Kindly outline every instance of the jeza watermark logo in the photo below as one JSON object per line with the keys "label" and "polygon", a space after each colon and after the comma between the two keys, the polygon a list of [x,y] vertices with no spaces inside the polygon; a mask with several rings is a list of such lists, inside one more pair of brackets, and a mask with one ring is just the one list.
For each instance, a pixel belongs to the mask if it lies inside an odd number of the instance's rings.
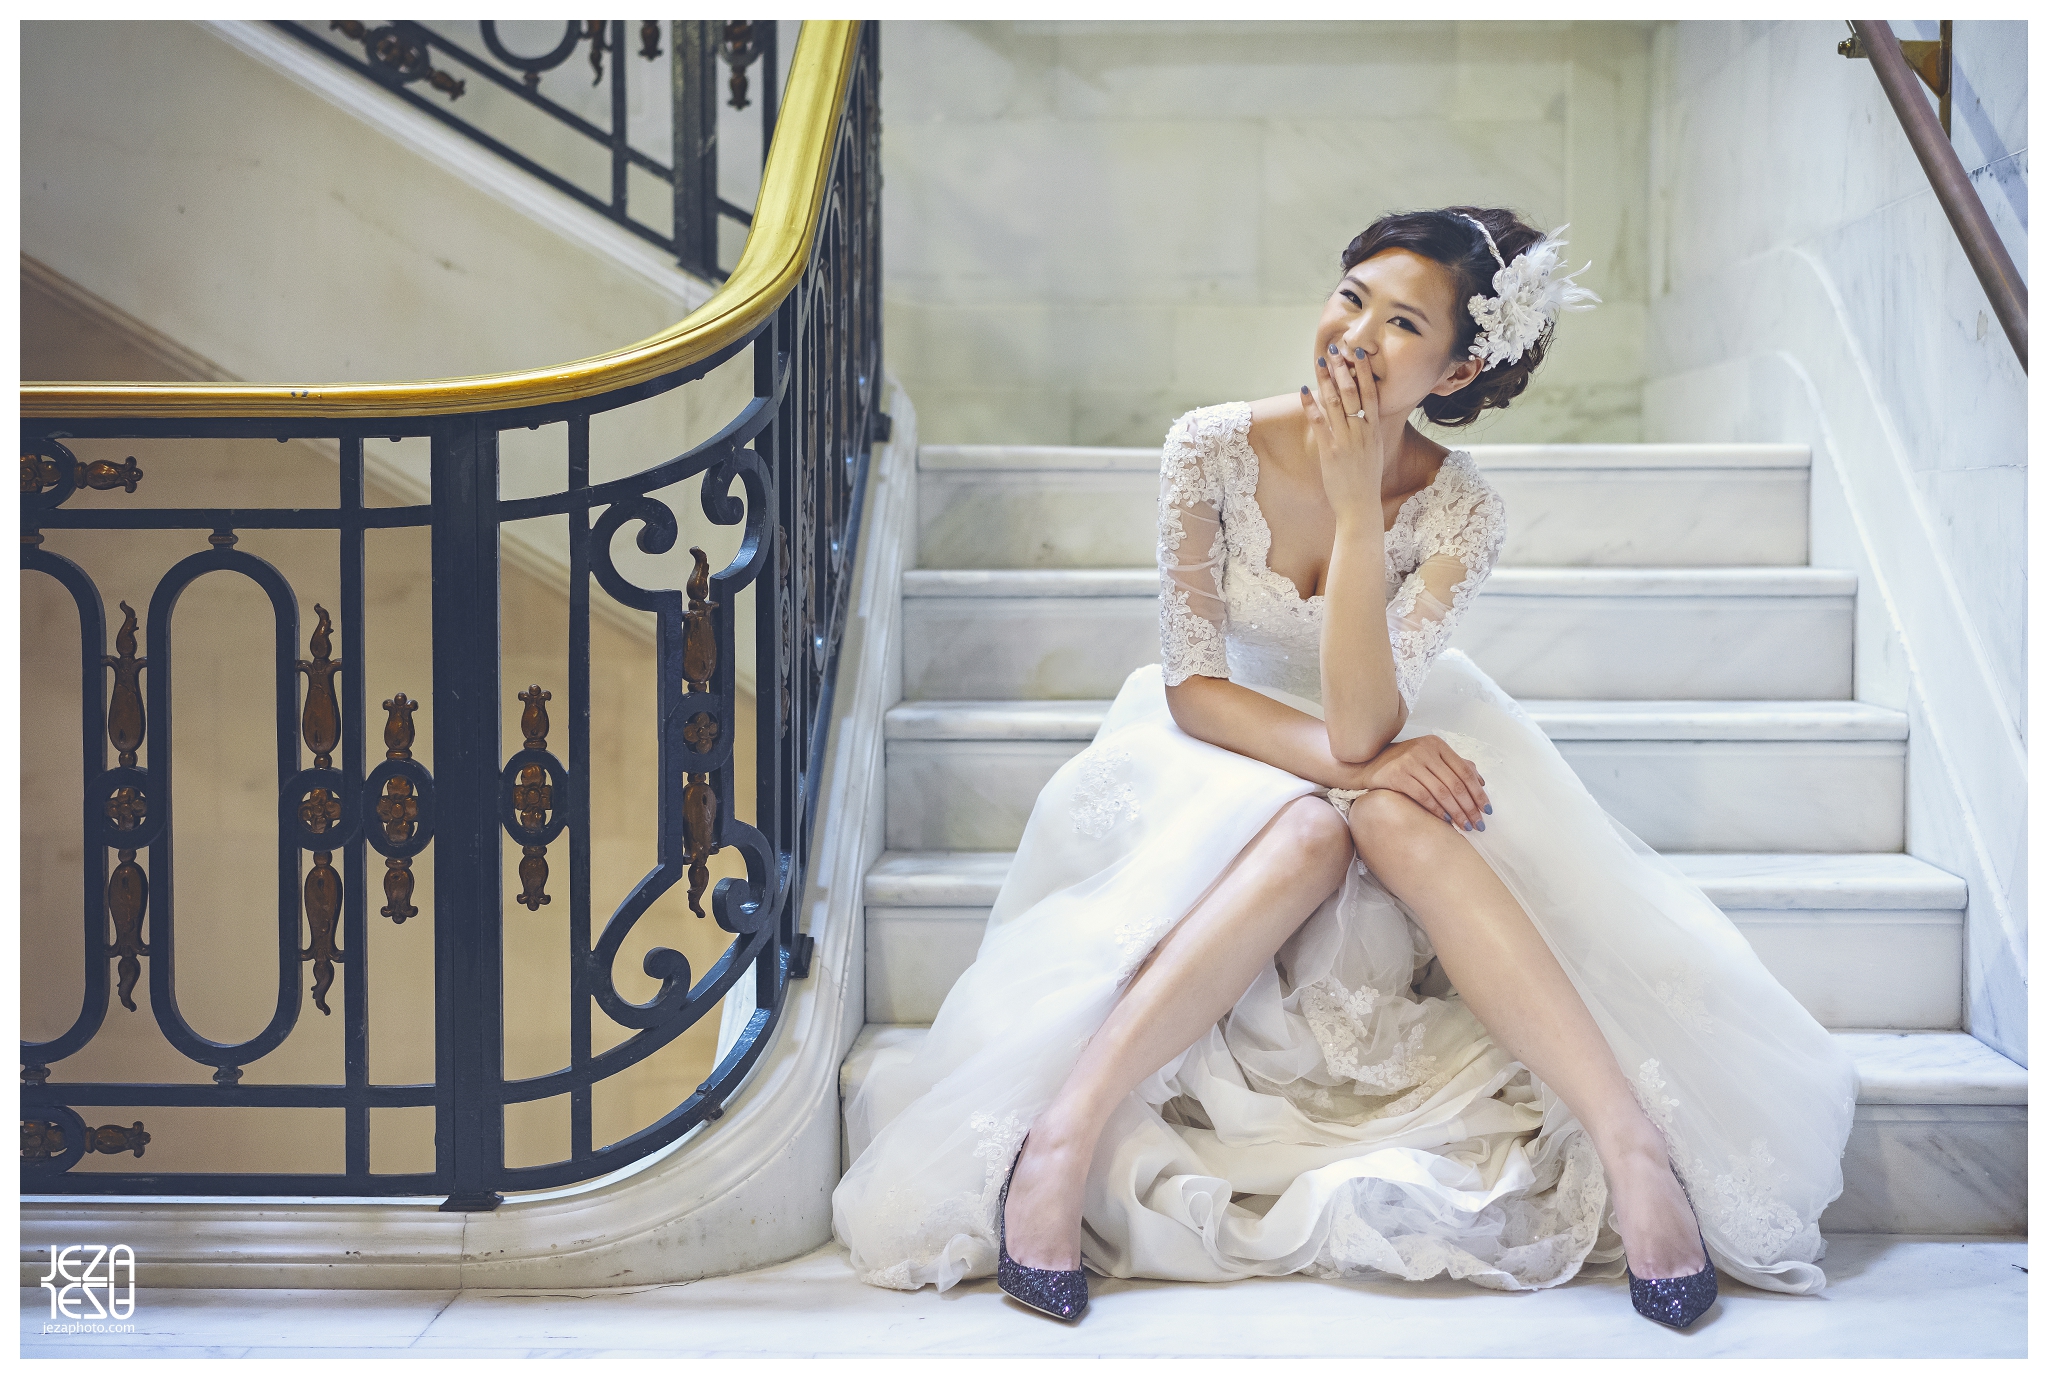
{"label": "jeza watermark logo", "polygon": [[135,1256],[129,1245],[118,1244],[111,1247],[92,1245],[51,1246],[50,1268],[40,1281],[50,1296],[50,1322],[43,1327],[44,1332],[125,1330],[130,1327],[108,1328],[93,1324],[100,1320],[123,1321],[132,1316],[136,1303]]}

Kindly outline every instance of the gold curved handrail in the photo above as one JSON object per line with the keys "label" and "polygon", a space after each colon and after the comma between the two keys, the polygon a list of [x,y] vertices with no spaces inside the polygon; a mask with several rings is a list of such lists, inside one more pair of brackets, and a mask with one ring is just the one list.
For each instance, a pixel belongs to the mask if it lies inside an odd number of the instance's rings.
{"label": "gold curved handrail", "polygon": [[860,20],[806,21],[800,31],[748,238],[738,264],[720,291],[681,322],[645,340],[591,358],[545,368],[478,376],[405,382],[314,385],[223,383],[33,383],[21,387],[21,415],[26,418],[221,417],[349,418],[429,416],[493,411],[569,402],[648,382],[710,357],[761,326],[794,287],[807,264],[820,220],[846,92],[856,54]]}

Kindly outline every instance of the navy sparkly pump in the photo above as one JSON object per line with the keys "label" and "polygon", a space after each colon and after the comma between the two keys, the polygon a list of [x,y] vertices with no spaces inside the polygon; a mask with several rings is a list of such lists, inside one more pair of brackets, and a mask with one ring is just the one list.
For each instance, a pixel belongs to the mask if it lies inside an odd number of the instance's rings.
{"label": "navy sparkly pump", "polygon": [[997,1215],[999,1240],[997,1282],[1002,1291],[1027,1306],[1061,1321],[1074,1322],[1087,1309],[1089,1300],[1085,1273],[1081,1270],[1047,1270],[1021,1265],[1008,1255],[1006,1240],[1006,1202],[1016,1163],[1015,1159],[999,1196]]}
{"label": "navy sparkly pump", "polygon": [[[1632,1305],[1643,1317],[1677,1329],[1686,1329],[1710,1308],[1718,1296],[1717,1274],[1702,1233],[1699,1238],[1705,1265],[1694,1273],[1670,1278],[1640,1279],[1625,1262]],[[1688,1191],[1686,1198],[1694,1213],[1697,1227],[1697,1209],[1692,1207]]]}

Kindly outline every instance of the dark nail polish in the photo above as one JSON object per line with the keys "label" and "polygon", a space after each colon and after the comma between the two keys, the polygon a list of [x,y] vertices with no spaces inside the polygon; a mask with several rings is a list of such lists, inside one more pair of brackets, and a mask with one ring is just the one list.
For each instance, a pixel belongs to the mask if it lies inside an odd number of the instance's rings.
{"label": "dark nail polish", "polygon": [[1476,826],[1477,830],[1481,832],[1485,832],[1486,824],[1481,820]]}
{"label": "dark nail polish", "polygon": [[1327,348],[1330,354],[1335,355],[1340,353],[1340,348],[1336,342],[1332,341]]}
{"label": "dark nail polish", "polygon": [[1307,385],[1302,385],[1300,391],[1305,396],[1309,396],[1311,391]]}
{"label": "dark nail polish", "polygon": [[1317,363],[1318,368],[1327,371],[1327,361],[1322,358],[1318,358]]}
{"label": "dark nail polish", "polygon": [[1354,353],[1358,359],[1363,360],[1366,356],[1366,352],[1361,348],[1357,348]]}
{"label": "dark nail polish", "polygon": [[1494,812],[1491,804],[1483,805],[1483,812],[1488,815],[1490,815]]}
{"label": "dark nail polish", "polygon": [[1451,816],[1447,811],[1443,816],[1445,822],[1450,825],[1453,821]]}

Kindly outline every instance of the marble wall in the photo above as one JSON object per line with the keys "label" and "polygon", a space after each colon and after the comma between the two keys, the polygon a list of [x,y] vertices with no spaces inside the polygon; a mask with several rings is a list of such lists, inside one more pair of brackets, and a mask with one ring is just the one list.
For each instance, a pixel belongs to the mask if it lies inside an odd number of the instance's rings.
{"label": "marble wall", "polygon": [[886,323],[892,366],[918,404],[927,441],[1150,445],[1191,405],[1290,391],[1304,378],[1308,339],[1346,242],[1379,211],[1468,202],[1512,205],[1546,228],[1570,221],[1572,248],[1606,306],[1568,322],[1537,384],[1511,408],[1463,434],[1481,440],[1638,440],[1646,291],[1647,24],[893,22],[883,26]]}
{"label": "marble wall", "polygon": [[[1814,451],[1812,562],[1859,572],[1856,695],[1911,714],[1908,849],[1969,881],[1966,1026],[2021,1062],[2026,1047],[2025,800],[2026,379],[1868,64],[1838,57],[1839,23],[1681,23],[1659,27],[1653,43],[1648,327],[1643,429],[1645,440],[1805,441]],[[2023,276],[2027,265],[2026,26],[2021,23],[1956,23],[1953,142]],[[1896,25],[1903,38],[1937,36],[1932,22]]]}

